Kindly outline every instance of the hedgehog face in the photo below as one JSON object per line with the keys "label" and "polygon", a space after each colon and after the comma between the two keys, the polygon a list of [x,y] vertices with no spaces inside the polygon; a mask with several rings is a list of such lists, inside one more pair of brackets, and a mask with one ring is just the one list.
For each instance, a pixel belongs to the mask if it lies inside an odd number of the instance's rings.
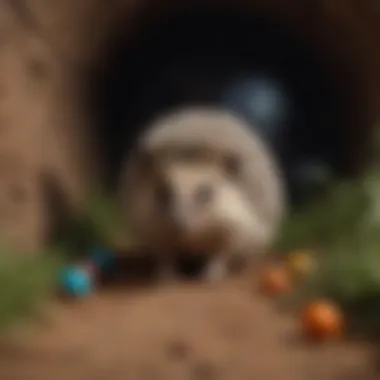
{"label": "hedgehog face", "polygon": [[164,167],[162,179],[156,189],[157,204],[159,208],[172,222],[180,234],[188,235],[198,235],[205,232],[214,227],[213,213],[219,194],[219,189],[223,181],[221,174],[213,167],[196,164],[172,164]]}

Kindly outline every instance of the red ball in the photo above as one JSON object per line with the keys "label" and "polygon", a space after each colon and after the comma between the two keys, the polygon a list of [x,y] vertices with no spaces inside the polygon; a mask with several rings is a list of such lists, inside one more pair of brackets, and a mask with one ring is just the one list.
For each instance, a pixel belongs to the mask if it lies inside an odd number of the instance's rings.
{"label": "red ball", "polygon": [[94,263],[90,262],[86,262],[81,264],[80,263],[80,267],[84,269],[85,271],[89,273],[92,278],[96,278],[98,275],[99,274],[98,269]]}

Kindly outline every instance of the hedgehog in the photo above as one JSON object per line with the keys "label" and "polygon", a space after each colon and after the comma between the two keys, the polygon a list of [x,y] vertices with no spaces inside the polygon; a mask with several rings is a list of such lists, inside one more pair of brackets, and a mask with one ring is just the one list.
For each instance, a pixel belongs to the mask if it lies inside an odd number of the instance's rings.
{"label": "hedgehog", "polygon": [[177,280],[176,263],[181,255],[200,255],[206,262],[201,277],[208,282],[220,281],[229,275],[232,261],[240,260],[247,263],[262,256],[269,249],[275,238],[285,211],[286,201],[283,178],[273,153],[251,126],[234,114],[222,109],[207,107],[188,107],[172,111],[155,118],[148,124],[125,160],[120,181],[120,202],[124,214],[128,220],[131,231],[157,261],[159,278],[165,281]]}

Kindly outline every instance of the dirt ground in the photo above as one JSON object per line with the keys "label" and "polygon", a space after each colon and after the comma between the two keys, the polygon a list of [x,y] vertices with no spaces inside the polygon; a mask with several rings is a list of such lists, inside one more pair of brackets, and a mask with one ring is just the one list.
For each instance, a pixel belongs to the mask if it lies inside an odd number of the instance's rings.
{"label": "dirt ground", "polygon": [[321,346],[311,346],[302,341],[298,334],[296,320],[292,315],[280,313],[274,306],[272,302],[255,293],[252,276],[245,275],[215,286],[205,285],[188,282],[174,286],[130,288],[122,287],[101,290],[88,299],[72,302],[59,302],[51,308],[48,316],[12,334],[12,338],[2,344],[0,352],[0,377],[5,380],[95,380],[99,379],[118,380],[192,380],[237,380],[318,380],[322,379],[341,380],[373,380],[380,377],[374,371],[373,347],[368,344],[335,343]]}

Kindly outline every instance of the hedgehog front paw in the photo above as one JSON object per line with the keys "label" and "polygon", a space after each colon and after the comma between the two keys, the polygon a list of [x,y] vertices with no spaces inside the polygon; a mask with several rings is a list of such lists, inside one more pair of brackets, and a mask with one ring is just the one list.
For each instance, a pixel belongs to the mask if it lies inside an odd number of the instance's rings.
{"label": "hedgehog front paw", "polygon": [[175,269],[174,265],[170,264],[160,264],[158,270],[158,283],[161,284],[174,284],[179,282],[179,278],[178,274]]}
{"label": "hedgehog front paw", "polygon": [[217,258],[209,262],[204,272],[203,277],[208,283],[218,283],[222,281],[227,277],[228,273],[228,267],[227,262],[225,259],[221,258]]}

